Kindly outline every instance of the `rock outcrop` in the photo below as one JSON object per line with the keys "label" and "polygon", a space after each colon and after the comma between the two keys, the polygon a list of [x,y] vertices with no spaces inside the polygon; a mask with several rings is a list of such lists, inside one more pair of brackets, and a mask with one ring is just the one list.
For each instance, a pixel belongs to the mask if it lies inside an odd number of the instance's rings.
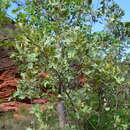
{"label": "rock outcrop", "polygon": [[32,101],[31,103],[27,100],[21,101],[23,102],[13,101],[9,101],[9,97],[16,91],[17,91],[18,81],[20,78],[20,76],[18,74],[19,70],[18,72],[18,65],[15,64],[15,60],[9,57],[8,54],[10,51],[9,49],[2,47],[0,47],[0,111],[6,111],[11,110],[18,111],[19,108],[22,107],[30,108],[32,102],[33,105],[34,104],[44,104],[48,102],[48,100],[46,99],[32,99]]}

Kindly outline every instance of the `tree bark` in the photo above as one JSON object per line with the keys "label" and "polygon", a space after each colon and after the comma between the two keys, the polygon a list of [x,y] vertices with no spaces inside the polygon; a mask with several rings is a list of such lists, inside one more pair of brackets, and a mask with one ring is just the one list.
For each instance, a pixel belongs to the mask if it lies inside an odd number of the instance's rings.
{"label": "tree bark", "polygon": [[65,126],[66,122],[65,112],[64,101],[60,101],[56,106],[57,112],[58,112],[59,120],[59,127],[64,130],[66,130]]}

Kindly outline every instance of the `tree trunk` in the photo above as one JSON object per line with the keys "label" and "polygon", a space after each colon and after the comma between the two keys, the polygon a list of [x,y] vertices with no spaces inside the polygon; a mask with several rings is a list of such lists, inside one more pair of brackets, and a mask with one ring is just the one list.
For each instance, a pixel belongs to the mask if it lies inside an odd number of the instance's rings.
{"label": "tree trunk", "polygon": [[58,112],[59,120],[59,127],[64,130],[66,130],[65,126],[66,122],[65,112],[64,101],[60,101],[56,106],[57,112]]}

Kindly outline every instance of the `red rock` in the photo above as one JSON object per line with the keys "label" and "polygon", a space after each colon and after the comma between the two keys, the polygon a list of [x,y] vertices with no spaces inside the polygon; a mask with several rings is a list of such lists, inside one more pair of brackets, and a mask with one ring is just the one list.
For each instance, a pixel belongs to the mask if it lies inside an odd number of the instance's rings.
{"label": "red rock", "polygon": [[26,117],[25,116],[21,114],[15,113],[13,115],[14,118],[20,120],[18,119],[22,119]]}
{"label": "red rock", "polygon": [[0,80],[4,80],[4,81],[8,80],[13,79],[15,78],[15,74],[14,76],[13,71],[4,71],[0,76]]}
{"label": "red rock", "polygon": [[49,100],[45,99],[34,99],[33,98],[32,103],[37,104],[45,104],[49,102]]}
{"label": "red rock", "polygon": [[[46,99],[32,99],[32,101],[31,101],[28,99],[23,100],[22,102],[12,101],[9,102],[8,100],[11,95],[16,91],[17,91],[18,81],[18,77],[20,76],[17,76],[18,69],[18,65],[15,65],[15,60],[9,57],[8,56],[8,52],[10,52],[10,50],[6,48],[2,47],[0,47],[0,104],[0,110],[5,112],[10,110],[17,111],[22,107],[27,108],[25,109],[30,109],[31,105],[32,107],[31,103],[34,104],[44,104],[50,102]],[[40,73],[39,72],[39,76],[43,78],[48,78],[48,73],[42,73],[44,72]],[[22,116],[20,115],[15,114],[14,117],[15,118],[22,118]]]}
{"label": "red rock", "polygon": [[8,102],[0,104],[0,110],[3,111],[8,111],[10,110],[19,111],[21,107],[22,108],[30,109],[31,105],[32,104],[21,103],[23,102],[11,101],[13,102]]}
{"label": "red rock", "polygon": [[7,72],[3,72],[0,76],[0,82],[1,80],[0,85],[0,99],[2,99],[10,97],[14,91],[16,91],[17,88],[16,88],[18,84],[17,78],[16,80],[14,73],[13,75],[12,71],[5,71]]}

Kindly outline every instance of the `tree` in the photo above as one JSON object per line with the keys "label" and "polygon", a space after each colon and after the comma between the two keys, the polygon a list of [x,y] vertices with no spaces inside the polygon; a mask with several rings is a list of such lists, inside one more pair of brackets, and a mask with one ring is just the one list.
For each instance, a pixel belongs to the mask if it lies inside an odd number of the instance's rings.
{"label": "tree", "polygon": [[[101,0],[99,9],[94,9],[87,1],[79,0],[25,0],[24,5],[20,4],[18,6],[16,21],[17,26],[21,29],[21,33],[16,36],[15,42],[13,44],[15,51],[12,56],[22,63],[20,67],[22,79],[17,91],[14,95],[14,97],[19,99],[44,97],[46,94],[43,92],[47,89],[52,93],[59,96],[54,96],[52,102],[60,101],[64,101],[64,105],[66,109],[67,117],[67,125],[66,126],[69,130],[70,128],[87,130],[94,129],[116,129],[114,130],[122,129],[126,130],[128,127],[128,97],[125,90],[129,89],[127,79],[125,78],[128,72],[128,66],[122,64],[122,55],[119,56],[119,49],[123,47],[125,41],[127,41],[127,37],[125,31],[125,27],[123,24],[119,25],[123,12],[113,0]],[[96,33],[93,29],[93,25],[98,23],[107,23],[109,30],[106,29]],[[44,115],[41,111],[41,115],[46,117],[46,118],[42,121],[48,125],[48,121],[50,118],[51,113]],[[48,112],[55,111],[51,106]],[[51,126],[45,127],[50,130]],[[124,54],[123,50],[120,54]],[[41,120],[44,117],[40,117]],[[40,128],[45,126],[45,124]]]}

